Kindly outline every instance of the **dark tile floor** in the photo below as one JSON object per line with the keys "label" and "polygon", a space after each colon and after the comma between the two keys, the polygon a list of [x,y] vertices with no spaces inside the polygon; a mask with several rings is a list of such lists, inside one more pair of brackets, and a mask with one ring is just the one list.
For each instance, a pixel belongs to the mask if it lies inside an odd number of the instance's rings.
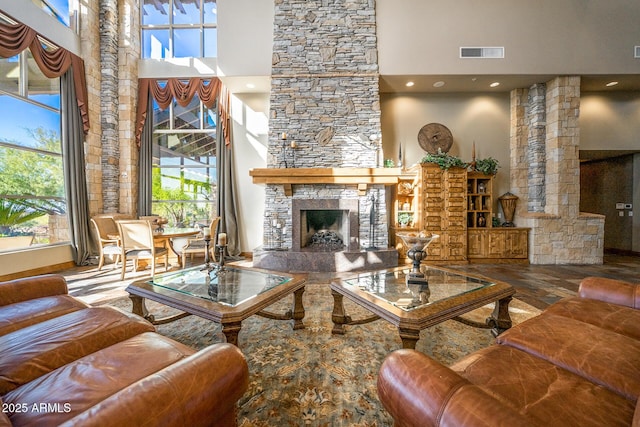
{"label": "dark tile floor", "polygon": [[505,264],[472,264],[461,266],[456,266],[452,268],[462,271],[479,274],[509,283],[517,289],[516,298],[537,308],[542,309],[564,297],[576,295],[580,283],[583,278],[590,276],[604,277],[634,282],[640,282],[640,257],[613,255],[605,255],[603,265],[527,265]]}
{"label": "dark tile floor", "polygon": [[[504,264],[472,264],[449,267],[460,271],[474,273],[510,283],[517,289],[516,298],[537,308],[542,309],[564,297],[575,295],[581,280],[588,276],[598,276],[618,279],[634,282],[640,282],[640,257],[613,255],[606,255],[602,265],[526,265]],[[96,267],[81,267],[59,272],[67,278],[71,294],[80,298],[89,303],[99,303],[128,295],[124,290],[131,281],[147,276],[148,272],[128,273],[125,281],[120,281],[120,269],[114,269],[108,264],[102,271],[97,271]],[[309,283],[329,283],[332,278],[338,276],[344,277],[349,273],[310,273]]]}

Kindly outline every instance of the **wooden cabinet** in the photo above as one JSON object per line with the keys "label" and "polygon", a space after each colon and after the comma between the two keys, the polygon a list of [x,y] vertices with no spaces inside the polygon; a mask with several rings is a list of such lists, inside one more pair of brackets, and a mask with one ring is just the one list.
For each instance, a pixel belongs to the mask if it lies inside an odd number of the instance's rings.
{"label": "wooden cabinet", "polygon": [[430,234],[438,234],[440,238],[432,242],[428,248],[427,262],[465,262],[467,258],[467,238],[466,233],[467,225],[466,198],[467,185],[466,168],[453,168],[445,170],[434,164],[422,164],[422,230]]}
{"label": "wooden cabinet", "polygon": [[[390,241],[397,249],[402,260],[406,261],[406,249],[402,241],[395,236],[396,232],[408,231],[438,234],[440,238],[432,242],[428,248],[427,263],[506,262],[528,262],[528,228],[493,227],[493,175],[487,175],[477,172],[469,172],[463,168],[452,168],[445,170],[434,164],[421,164],[418,168],[410,170],[400,177],[392,193],[392,221],[390,229]],[[413,219],[409,221],[400,220],[406,213]]]}
{"label": "wooden cabinet", "polygon": [[522,228],[496,227],[489,229],[468,229],[468,257],[471,262],[528,262],[528,228]]}

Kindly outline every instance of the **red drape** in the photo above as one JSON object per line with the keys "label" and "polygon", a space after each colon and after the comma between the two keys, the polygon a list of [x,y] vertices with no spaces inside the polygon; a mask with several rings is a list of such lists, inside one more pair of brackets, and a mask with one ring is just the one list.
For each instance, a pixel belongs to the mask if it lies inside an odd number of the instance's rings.
{"label": "red drape", "polygon": [[[192,78],[185,82],[185,79],[171,78],[167,80],[165,85],[161,86],[160,81],[166,80],[151,79],[145,78],[139,79],[138,96],[138,105],[136,119],[136,141],[139,147],[142,132],[147,116],[149,92],[162,110],[169,107],[174,98],[180,106],[186,107],[190,102],[196,93],[200,99],[207,107],[212,108],[215,104],[222,87],[221,81],[215,77],[207,81],[201,78]],[[221,117],[225,120],[228,120],[228,102],[221,102],[219,105]],[[228,130],[224,129],[225,145],[230,143]]]}
{"label": "red drape", "polygon": [[44,75],[49,78],[59,77],[68,71],[69,67],[73,67],[74,73],[74,79],[77,101],[82,117],[84,133],[89,131],[89,120],[87,100],[87,90],[85,76],[84,63],[82,59],[65,49],[60,47],[48,50],[42,44],[36,31],[25,25],[20,23],[13,25],[0,23],[0,57],[12,57],[29,48],[36,63]]}

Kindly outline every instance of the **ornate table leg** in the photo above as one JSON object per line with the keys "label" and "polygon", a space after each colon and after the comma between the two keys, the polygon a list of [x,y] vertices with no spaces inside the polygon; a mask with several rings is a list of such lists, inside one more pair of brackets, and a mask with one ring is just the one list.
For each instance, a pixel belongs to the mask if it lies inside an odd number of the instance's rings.
{"label": "ornate table leg", "polygon": [[238,344],[238,335],[241,328],[241,322],[234,322],[222,324],[222,331],[225,336],[227,343],[234,344],[237,348]]}
{"label": "ornate table leg", "polygon": [[339,293],[332,289],[332,294],[334,301],[332,316],[332,320],[334,324],[332,331],[332,334],[337,334],[344,335],[345,331],[343,326],[351,321],[350,317],[346,315],[343,302],[343,295]]}
{"label": "ornate table leg", "polygon": [[417,341],[418,341],[420,337],[419,335],[421,331],[417,330],[402,328],[398,328],[399,330],[400,337],[402,341],[403,349],[415,349]]}
{"label": "ornate table leg", "polygon": [[294,321],[293,329],[296,330],[300,329],[304,329],[304,324],[302,320],[305,315],[305,310],[303,304],[303,296],[305,289],[304,287],[294,291],[294,301],[293,312],[292,316]]}
{"label": "ornate table leg", "polygon": [[508,307],[513,297],[509,296],[500,300],[496,301],[494,310],[491,316],[486,319],[486,323],[492,328],[492,334],[495,338],[500,334],[508,329],[512,327],[512,321],[509,312]]}
{"label": "ornate table leg", "polygon": [[153,315],[149,313],[146,307],[144,298],[133,294],[129,294],[129,297],[132,302],[132,312],[137,315],[142,317],[149,321],[149,322],[154,323],[155,319]]}

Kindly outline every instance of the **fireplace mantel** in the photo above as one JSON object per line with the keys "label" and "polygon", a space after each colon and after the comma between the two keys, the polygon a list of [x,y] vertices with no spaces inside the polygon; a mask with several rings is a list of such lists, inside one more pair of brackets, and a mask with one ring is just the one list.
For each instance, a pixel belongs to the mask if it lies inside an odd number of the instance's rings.
{"label": "fireplace mantel", "polygon": [[398,183],[398,179],[402,174],[401,168],[259,168],[248,171],[253,178],[253,183],[260,184],[283,184],[285,195],[292,196],[292,184],[346,184],[357,185],[360,195],[365,195],[368,184],[379,184],[390,185]]}

